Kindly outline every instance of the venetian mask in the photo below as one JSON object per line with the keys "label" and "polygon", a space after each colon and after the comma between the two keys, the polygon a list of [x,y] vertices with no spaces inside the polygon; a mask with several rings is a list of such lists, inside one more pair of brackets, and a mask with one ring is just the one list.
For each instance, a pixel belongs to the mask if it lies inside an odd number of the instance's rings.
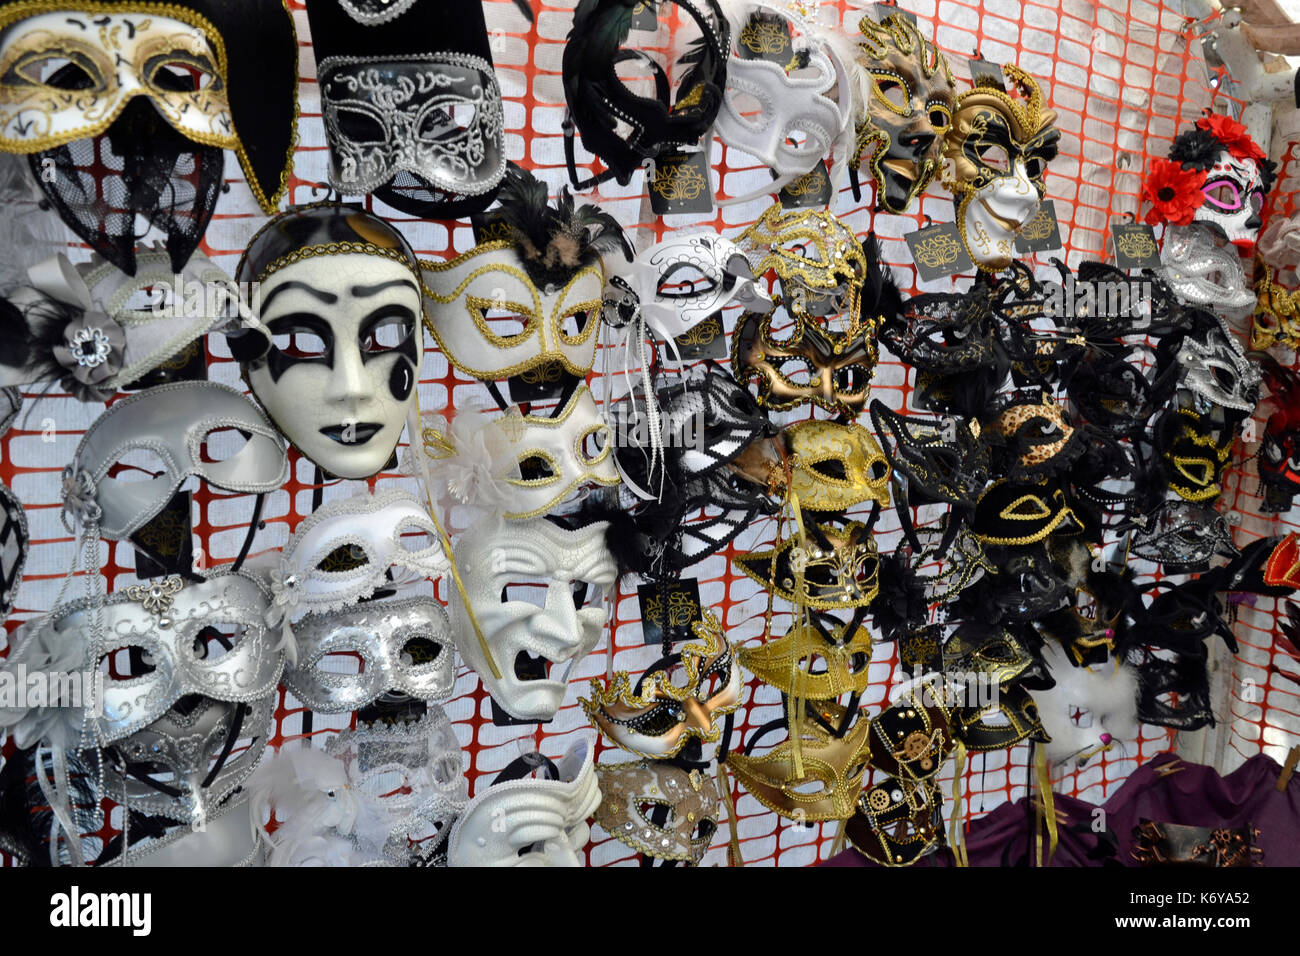
{"label": "venetian mask", "polygon": [[983,271],[996,272],[1009,267],[1014,257],[1013,243],[1016,235],[1033,219],[1046,192],[1044,178],[1047,163],[1057,155],[1060,134],[1055,125],[1056,113],[1044,108],[1042,93],[1033,76],[1008,63],[1003,71],[1022,94],[1017,99],[998,87],[982,84],[959,96],[953,123],[945,139],[944,152],[951,174],[944,182],[957,198],[957,226],[972,261]]}
{"label": "venetian mask", "polygon": [[292,209],[271,221],[253,238],[239,265],[239,280],[258,282],[261,318],[273,337],[266,357],[245,363],[245,378],[275,424],[304,455],[327,472],[345,478],[368,478],[383,469],[392,457],[415,397],[415,384],[422,356],[422,297],[415,259],[406,241],[385,222],[355,207],[326,204]]}
{"label": "venetian mask", "polygon": [[876,183],[877,208],[900,215],[922,194],[940,169],[945,136],[951,124],[956,95],[954,81],[943,54],[905,17],[894,13],[878,24],[868,16],[861,19],[858,63],[873,77],[867,117],[857,129],[857,162],[868,148],[874,147],[869,167]]}
{"label": "venetian mask", "polygon": [[477,672],[489,694],[514,718],[549,721],[558,710],[566,689],[567,667],[586,656],[599,640],[607,618],[602,599],[617,579],[617,569],[604,540],[608,524],[600,521],[572,531],[540,518],[503,524],[491,516],[459,537],[454,548],[465,590],[491,659],[471,634],[463,599],[458,592],[451,604],[453,624],[462,658]]}

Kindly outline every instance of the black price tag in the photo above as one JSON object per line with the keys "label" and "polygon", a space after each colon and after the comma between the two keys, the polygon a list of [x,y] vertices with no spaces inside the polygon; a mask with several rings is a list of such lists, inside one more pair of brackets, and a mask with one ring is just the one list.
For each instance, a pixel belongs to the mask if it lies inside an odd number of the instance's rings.
{"label": "black price tag", "polygon": [[870,10],[870,14],[877,23],[884,23],[887,18],[892,15],[898,15],[910,22],[912,26],[920,28],[916,14],[902,8],[895,3],[878,2],[874,4]]}
{"label": "black price tag", "polygon": [[638,599],[641,611],[644,643],[648,645],[664,644],[664,627],[666,623],[669,640],[673,642],[688,640],[695,637],[690,625],[703,619],[700,606],[698,578],[688,578],[669,581],[645,583],[638,587]]}
{"label": "black price tag", "polygon": [[1022,253],[1045,252],[1063,248],[1053,200],[1044,200],[1034,218],[1022,228],[1015,238],[1015,250]]}
{"label": "black price tag", "polygon": [[575,377],[568,374],[558,362],[552,362],[518,374],[508,379],[510,401],[516,404],[560,397]]}
{"label": "black price tag", "polygon": [[512,238],[510,229],[501,214],[500,210],[490,210],[485,212],[473,214],[469,217],[473,236],[477,245],[496,240],[508,240]]}
{"label": "black price tag", "polygon": [[199,555],[192,554],[191,497],[189,491],[178,491],[158,514],[129,538],[136,550],[136,575],[142,580],[202,570],[205,564]]}
{"label": "black price tag", "polygon": [[820,161],[813,170],[787,184],[780,192],[778,197],[781,204],[785,209],[802,208],[825,208],[832,200],[832,191],[829,173],[824,161]]}
{"label": "black price tag", "polygon": [[769,60],[788,70],[794,64],[795,55],[793,50],[789,21],[777,15],[760,11],[752,14],[737,38],[736,49],[740,58]]}
{"label": "black price tag", "polygon": [[671,214],[709,212],[713,207],[707,157],[704,151],[689,153],[670,151],[659,155],[655,162],[653,175],[649,184],[649,188],[652,210],[659,216]]}
{"label": "black price tag", "polygon": [[974,267],[954,222],[929,226],[904,236],[922,281],[931,281],[948,276],[972,271]]}
{"label": "black price tag", "polygon": [[999,89],[1006,89],[1006,80],[1001,66],[993,62],[979,58],[973,58],[968,60],[972,84],[976,86],[980,85],[981,79],[985,79],[997,85]]}
{"label": "black price tag", "polygon": [[724,329],[721,312],[717,312],[676,338],[675,342],[683,359],[694,360],[709,358],[725,358],[727,354]]}
{"label": "black price tag", "polygon": [[1162,266],[1157,245],[1152,227],[1144,223],[1112,224],[1111,229],[1117,269],[1125,270],[1156,269]]}
{"label": "black price tag", "polygon": [[657,32],[659,24],[656,0],[642,0],[633,7],[630,31]]}

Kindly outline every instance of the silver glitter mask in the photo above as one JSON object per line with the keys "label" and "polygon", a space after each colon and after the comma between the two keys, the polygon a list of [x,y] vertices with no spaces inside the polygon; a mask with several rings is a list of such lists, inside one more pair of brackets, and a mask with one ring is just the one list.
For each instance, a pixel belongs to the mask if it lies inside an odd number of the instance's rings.
{"label": "silver glitter mask", "polygon": [[[444,700],[450,697],[456,676],[455,655],[446,610],[429,596],[393,601],[366,602],[333,614],[308,615],[294,626],[300,660],[284,672],[284,683],[294,695],[315,713],[343,713],[365,708],[387,692],[400,692],[421,700]],[[362,659],[359,669],[355,657]]]}
{"label": "silver glitter mask", "polygon": [[1233,312],[1254,306],[1256,297],[1247,284],[1239,255],[1234,248],[1225,249],[1218,247],[1205,224],[1194,224],[1187,226],[1168,226],[1161,254],[1163,267],[1159,272],[1176,296],[1184,302],[1226,312]]}
{"label": "silver glitter mask", "polygon": [[283,656],[267,633],[263,619],[269,602],[269,590],[250,574],[217,573],[204,582],[183,584],[178,576],[131,586],[108,596],[102,609],[101,640],[91,638],[94,599],[80,599],[55,609],[46,625],[55,641],[90,642],[86,668],[103,674],[103,715],[92,719],[99,743],[113,743],[159,720],[185,696],[200,695],[224,702],[251,702],[273,692],[281,676]]}
{"label": "silver glitter mask", "polygon": [[319,64],[321,99],[331,159],[330,185],[349,195],[371,193],[387,184],[401,171],[412,174],[437,190],[462,196],[478,196],[497,187],[505,171],[504,120],[501,96],[491,62],[466,53],[443,52],[387,58],[371,57],[329,57]]}
{"label": "silver glitter mask", "polygon": [[1258,401],[1261,374],[1257,366],[1246,358],[1235,338],[1221,328],[1211,328],[1202,340],[1189,335],[1182,342],[1176,357],[1182,369],[1178,386],[1190,390],[1208,403],[1241,411],[1253,411]]}
{"label": "silver glitter mask", "polygon": [[184,698],[155,721],[105,749],[104,796],[128,806],[132,810],[195,824],[210,818],[220,804],[253,772],[266,746],[276,694],[274,690],[246,704],[195,696]]}

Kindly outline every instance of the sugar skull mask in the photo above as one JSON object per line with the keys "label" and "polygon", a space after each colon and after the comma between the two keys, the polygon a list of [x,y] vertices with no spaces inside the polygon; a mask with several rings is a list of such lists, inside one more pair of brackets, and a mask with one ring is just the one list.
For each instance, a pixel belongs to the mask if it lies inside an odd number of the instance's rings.
{"label": "sugar skull mask", "polygon": [[1041,90],[1032,76],[1009,63],[1003,71],[1022,93],[1017,99],[996,86],[980,85],[958,97],[954,122],[944,142],[944,154],[952,177],[944,182],[957,198],[957,226],[973,262],[983,271],[997,272],[1008,267],[1012,263],[1014,237],[1034,218],[1046,190],[1044,178],[1047,163],[1057,155],[1060,134],[1055,125],[1056,113],[1045,109]]}
{"label": "sugar skull mask", "polygon": [[331,204],[296,208],[271,221],[252,240],[239,266],[239,280],[260,283],[260,312],[274,340],[265,357],[248,362],[244,370],[251,389],[282,433],[310,459],[331,474],[356,479],[373,476],[388,463],[401,435],[414,394],[422,352],[422,298],[415,258],[405,240],[383,221],[359,209]]}
{"label": "sugar skull mask", "polygon": [[876,202],[879,210],[902,214],[933,180],[941,165],[945,135],[951,124],[956,95],[953,78],[943,54],[905,17],[895,14],[878,24],[868,16],[861,19],[858,63],[873,76],[866,120],[857,127],[857,163],[868,148],[874,147],[869,167],[876,184]]}

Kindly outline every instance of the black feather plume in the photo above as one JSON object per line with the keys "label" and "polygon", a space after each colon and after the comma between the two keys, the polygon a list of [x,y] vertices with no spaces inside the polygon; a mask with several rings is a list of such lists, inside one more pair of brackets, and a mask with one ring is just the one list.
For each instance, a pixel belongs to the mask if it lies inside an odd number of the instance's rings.
{"label": "black feather plume", "polygon": [[619,247],[629,261],[633,258],[632,248],[617,221],[598,207],[587,203],[577,208],[568,187],[563,187],[554,206],[549,203],[547,186],[530,172],[510,163],[498,196],[501,217],[509,229],[527,275],[538,287],[563,286],[582,268],[594,262],[603,254]]}

